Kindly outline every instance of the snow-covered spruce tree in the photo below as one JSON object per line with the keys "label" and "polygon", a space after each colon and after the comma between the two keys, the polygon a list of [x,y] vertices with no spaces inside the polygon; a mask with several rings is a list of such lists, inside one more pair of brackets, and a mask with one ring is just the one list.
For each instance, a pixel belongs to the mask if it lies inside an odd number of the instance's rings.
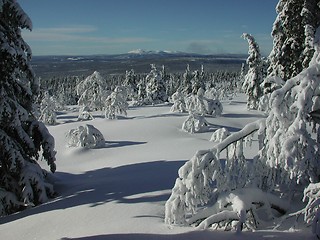
{"label": "snow-covered spruce tree", "polygon": [[262,95],[262,90],[260,84],[262,83],[263,79],[263,75],[261,55],[260,52],[259,47],[254,38],[251,34],[243,33],[242,37],[247,40],[249,45],[249,49],[248,53],[249,55],[246,61],[248,65],[248,71],[246,75],[245,76],[244,82],[242,87],[244,92],[245,92],[248,97],[247,104],[247,108],[250,109],[257,109],[258,107],[259,99]]}
{"label": "snow-covered spruce tree", "polygon": [[314,38],[315,31],[320,23],[320,10],[319,1],[315,0],[280,0],[276,8],[278,15],[273,25],[272,33],[271,34],[273,38],[273,48],[269,56],[270,64],[268,71],[268,75],[281,77],[285,81],[301,72],[304,68],[308,67],[310,61],[313,55],[314,51],[312,42]]}
{"label": "snow-covered spruce tree", "polygon": [[126,71],[124,83],[123,85],[128,89],[128,99],[132,101],[137,101],[138,95],[137,75],[135,73],[133,69]]}
{"label": "snow-covered spruce tree", "polygon": [[104,107],[105,114],[105,118],[110,119],[114,119],[116,118],[116,114],[122,114],[127,115],[128,104],[126,98],[127,100],[127,90],[125,87],[121,87],[117,86],[113,92],[109,95],[105,101],[105,109]]}
{"label": "snow-covered spruce tree", "polygon": [[52,185],[46,179],[46,174],[44,170],[40,168],[37,162],[41,156],[46,160],[52,172],[56,171],[54,144],[54,140],[43,123],[39,122],[33,114],[35,97],[38,95],[39,87],[30,64],[31,54],[31,49],[23,39],[21,35],[21,29],[32,29],[32,24],[29,18],[19,5],[16,0],[0,0],[0,150],[0,215],[10,214],[25,207],[42,203],[48,200],[54,193]]}
{"label": "snow-covered spruce tree", "polygon": [[106,90],[106,82],[105,80],[98,71],[95,71],[94,73],[86,78],[82,81],[77,84],[76,88],[77,94],[79,97],[78,104],[80,108],[86,107],[90,109],[90,111],[98,110],[102,110],[104,106],[104,102],[107,95]]}
{"label": "snow-covered spruce tree", "polygon": [[195,113],[199,115],[203,115],[207,114],[207,111],[205,103],[204,93],[203,89],[199,89],[197,93],[188,95],[185,100],[186,104],[186,108],[188,112],[190,112]]}
{"label": "snow-covered spruce tree", "polygon": [[172,91],[171,93],[173,87],[172,84],[173,84],[172,81],[170,74],[168,74],[165,66],[163,65],[162,65],[160,73],[161,75],[161,79],[162,77],[165,86],[167,99],[169,99],[167,98],[173,94]]}
{"label": "snow-covered spruce tree", "polygon": [[[262,210],[270,219],[274,218],[271,208],[284,215],[289,207],[288,203],[307,194],[304,190],[310,183],[317,183],[320,179],[319,129],[317,134],[312,134],[312,127],[309,126],[308,115],[313,108],[314,103],[313,98],[320,92],[320,28],[315,43],[316,51],[309,67],[296,76],[286,81],[285,85],[272,93],[269,103],[271,110],[267,118],[248,124],[240,131],[232,134],[211,149],[197,152],[194,157],[181,168],[170,198],[166,204],[166,223],[179,223],[198,224],[202,228],[213,226],[218,228],[231,226],[231,222],[236,222],[236,231],[241,231],[243,227],[255,228],[259,226],[259,214]],[[257,156],[249,161],[245,158],[243,148],[246,138],[254,132],[258,133],[259,147]],[[318,226],[319,216],[310,212],[319,210],[313,198],[317,198],[317,192],[307,195],[311,201],[308,205],[306,218],[314,217]],[[226,159],[220,159],[221,152],[233,145],[233,151],[227,155]],[[314,189],[311,184],[307,192],[312,188],[317,191],[318,185]],[[211,207],[203,209],[210,201]]]}
{"label": "snow-covered spruce tree", "polygon": [[240,73],[239,79],[239,83],[242,87],[243,85],[243,84],[245,80],[245,76],[247,72],[246,65],[245,63],[242,63]]}
{"label": "snow-covered spruce tree", "polygon": [[[192,85],[192,92],[193,94],[197,94],[197,93],[200,88],[204,90],[205,90],[205,85],[202,73],[204,72],[200,72],[197,69],[196,72],[195,70],[193,74]],[[203,67],[202,70],[203,71]]]}
{"label": "snow-covered spruce tree", "polygon": [[193,75],[191,71],[190,70],[190,66],[191,65],[187,64],[186,70],[184,74],[183,75],[182,85],[183,89],[183,93],[186,95],[190,94],[191,92],[192,94],[192,81]]}
{"label": "snow-covered spruce tree", "polygon": [[55,125],[56,123],[56,112],[61,106],[55,97],[48,95],[50,94],[46,91],[44,94],[40,104],[40,115],[38,119],[44,123],[50,125]]}
{"label": "snow-covered spruce tree", "polygon": [[151,69],[150,73],[146,76],[146,92],[149,103],[154,104],[165,102],[168,100],[168,96],[166,94],[166,89],[164,79],[162,79],[160,71],[158,71],[155,65],[156,64],[151,64]]}
{"label": "snow-covered spruce tree", "polygon": [[[272,93],[269,103],[271,110],[266,121],[266,136],[264,142],[264,147],[260,153],[260,158],[266,160],[267,165],[274,169],[273,178],[275,182],[279,178],[290,189],[297,184],[304,186],[310,182],[314,183],[319,181],[320,174],[319,165],[320,167],[319,139],[311,133],[312,128],[309,127],[309,113],[314,110],[315,98],[319,94],[320,80],[319,76],[320,72],[320,63],[319,59],[320,47],[320,32],[318,29],[315,44],[314,58],[310,63],[309,67],[296,76],[286,81],[285,85],[281,88]],[[319,135],[319,128],[317,130]]]}

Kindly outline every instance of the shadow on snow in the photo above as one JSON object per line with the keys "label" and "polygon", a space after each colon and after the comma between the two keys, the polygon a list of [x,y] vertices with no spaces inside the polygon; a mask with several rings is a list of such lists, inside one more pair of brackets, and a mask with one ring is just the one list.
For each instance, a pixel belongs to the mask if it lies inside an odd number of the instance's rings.
{"label": "shadow on snow", "polygon": [[316,238],[311,234],[307,234],[296,232],[271,232],[266,231],[246,232],[239,233],[219,231],[196,231],[179,234],[166,235],[162,234],[152,234],[136,233],[110,234],[90,236],[83,237],[77,238],[63,238],[60,240],[182,240],[180,239],[187,240],[195,239],[197,240],[220,239],[236,240],[259,239],[285,239],[298,240],[302,239],[309,240]]}
{"label": "shadow on snow", "polygon": [[169,192],[157,192],[172,189],[175,180],[177,176],[178,169],[183,165],[185,161],[158,161],[154,162],[140,163],[112,168],[107,167],[86,172],[82,174],[73,174],[62,172],[56,172],[53,177],[55,182],[55,190],[61,195],[53,199],[46,203],[23,211],[15,214],[0,218],[0,224],[2,224],[10,222],[39,213],[75,207],[82,205],[87,205],[94,207],[114,201],[120,203],[124,203],[131,204],[145,202],[155,202],[168,200]]}
{"label": "shadow on snow", "polygon": [[106,144],[105,148],[116,148],[128,146],[139,145],[145,144],[148,142],[143,142],[127,141],[106,141],[105,144]]}

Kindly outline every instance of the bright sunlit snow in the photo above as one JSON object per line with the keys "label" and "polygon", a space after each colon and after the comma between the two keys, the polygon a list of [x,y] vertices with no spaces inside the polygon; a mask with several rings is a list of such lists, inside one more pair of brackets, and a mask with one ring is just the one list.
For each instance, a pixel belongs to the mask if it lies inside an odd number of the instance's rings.
{"label": "bright sunlit snow", "polygon": [[[161,105],[137,107],[131,107],[127,112],[127,116],[114,120],[108,120],[103,117],[103,112],[94,112],[94,120],[81,122],[77,120],[78,112],[75,108],[58,114],[57,126],[48,126],[49,131],[55,137],[57,154],[57,172],[52,176],[58,196],[47,203],[0,219],[0,225],[1,239],[47,239],[118,240],[181,239],[185,240],[192,239],[200,240],[207,239],[314,239],[310,229],[292,232],[280,232],[269,229],[253,232],[243,232],[239,234],[232,232],[210,231],[201,231],[190,227],[170,226],[164,223],[165,202],[171,194],[171,190],[178,175],[178,169],[200,149],[210,149],[215,143],[209,141],[214,131],[224,126],[230,133],[241,130],[247,123],[253,122],[263,117],[260,111],[247,111],[245,97],[241,95],[231,100],[222,101],[224,111],[221,117],[215,118],[206,118],[210,125],[210,132],[191,134],[181,130],[182,124],[189,115],[185,113],[174,113],[170,112],[171,105]],[[70,129],[74,129],[85,124],[91,124],[102,133],[106,141],[105,147],[92,149],[67,147],[65,135]]]}

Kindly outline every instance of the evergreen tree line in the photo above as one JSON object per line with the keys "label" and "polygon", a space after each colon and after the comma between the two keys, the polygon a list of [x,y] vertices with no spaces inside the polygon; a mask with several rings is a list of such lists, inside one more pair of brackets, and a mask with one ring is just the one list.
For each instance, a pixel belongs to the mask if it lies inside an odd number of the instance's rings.
{"label": "evergreen tree line", "polygon": [[[222,89],[227,93],[238,92],[242,83],[240,77],[240,67],[238,71],[219,70],[214,72],[209,72],[203,71],[200,78],[198,70],[191,71],[187,65],[185,73],[167,73],[163,65],[159,74],[164,84],[164,90],[168,98],[163,99],[163,101],[167,101],[179,88],[184,89],[187,94],[192,93],[194,87],[201,86],[205,91],[211,88]],[[79,96],[76,90],[78,84],[86,78],[86,76],[81,75],[79,76],[66,76],[60,77],[56,76],[46,79],[39,79],[41,92],[40,90],[39,102],[44,97],[44,93],[47,92],[57,100],[61,105],[74,105],[78,104]],[[108,75],[103,76],[104,82],[104,91],[109,92],[113,91],[118,86],[130,87],[130,95],[128,100],[132,100],[132,96],[141,100],[146,99],[147,93],[146,94],[148,82],[152,79],[146,79],[149,73],[139,74],[132,69],[125,73]]]}

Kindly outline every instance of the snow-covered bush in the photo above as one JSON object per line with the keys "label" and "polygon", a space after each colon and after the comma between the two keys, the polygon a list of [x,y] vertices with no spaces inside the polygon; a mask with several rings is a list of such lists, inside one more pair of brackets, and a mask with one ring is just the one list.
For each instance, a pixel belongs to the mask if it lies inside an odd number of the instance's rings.
{"label": "snow-covered bush", "polygon": [[182,128],[185,132],[194,133],[204,132],[208,130],[208,123],[202,115],[198,115],[197,113],[193,113],[191,112],[188,117],[183,123]]}
{"label": "snow-covered bush", "polygon": [[209,116],[217,117],[221,116],[221,115],[223,111],[223,107],[221,103],[218,99],[211,99],[204,97],[204,91],[201,87],[196,95],[192,94],[185,98],[186,105],[186,109],[187,111],[196,113],[200,115],[211,115]]}
{"label": "snow-covered bush", "polygon": [[186,112],[186,109],[185,96],[179,88],[171,97],[171,101],[173,102],[173,105],[170,110],[172,112]]}
{"label": "snow-covered bush", "polygon": [[206,89],[204,96],[206,97],[204,98],[213,99],[219,99],[219,93],[216,88],[212,87],[211,88],[207,88],[207,91]]}
{"label": "snow-covered bush", "polygon": [[208,114],[214,117],[218,117],[222,115],[223,110],[223,106],[219,100],[217,99],[205,99],[205,105],[207,114]]}
{"label": "snow-covered bush", "polygon": [[94,118],[92,114],[91,115],[89,107],[85,106],[81,106],[79,109],[79,111],[78,120],[80,121],[93,120]]}
{"label": "snow-covered bush", "polygon": [[78,128],[69,130],[66,134],[66,139],[68,148],[69,147],[73,147],[94,148],[100,148],[105,146],[105,139],[102,133],[96,128],[92,125],[86,124],[83,126],[79,126]]}
{"label": "snow-covered bush", "polygon": [[226,128],[222,127],[224,128],[220,128],[213,133],[211,137],[210,141],[216,142],[220,142],[222,141],[229,136],[230,136],[230,133]]}
{"label": "snow-covered bush", "polygon": [[105,102],[105,109],[104,107],[105,113],[105,117],[109,119],[114,119],[116,118],[116,114],[123,114],[126,116],[127,114],[128,104],[126,100],[127,98],[127,91],[125,87],[121,87],[117,86],[113,92],[108,96]]}

